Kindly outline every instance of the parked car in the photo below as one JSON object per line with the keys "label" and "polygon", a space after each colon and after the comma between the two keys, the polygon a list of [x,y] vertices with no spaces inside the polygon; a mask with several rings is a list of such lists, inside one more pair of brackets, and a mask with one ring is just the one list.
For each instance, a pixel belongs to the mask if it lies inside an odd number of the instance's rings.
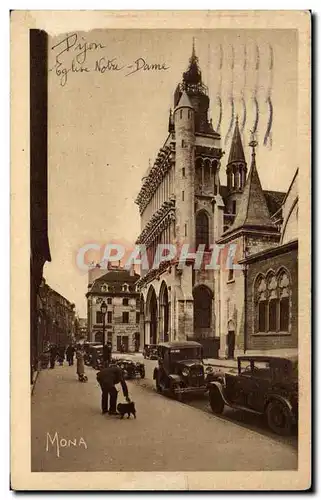
{"label": "parked car", "polygon": [[91,353],[92,353],[91,348],[97,346],[102,347],[102,343],[100,342],[89,342],[87,341],[83,343],[85,353],[84,360],[86,365],[90,365]]}
{"label": "parked car", "polygon": [[279,435],[288,435],[292,432],[293,426],[297,424],[298,418],[298,357],[288,358],[261,356],[240,356],[238,360],[238,369],[225,373],[224,380],[219,381],[215,380],[209,383],[209,400],[212,411],[217,414],[221,414],[226,406],[260,415],[265,415],[270,429]]}
{"label": "parked car", "polygon": [[93,367],[94,369],[98,370],[102,368],[103,364],[103,345],[92,345],[88,348],[88,352],[85,355],[84,359],[86,364]]}
{"label": "parked car", "polygon": [[208,390],[207,377],[212,371],[211,367],[206,368],[203,362],[203,353],[202,344],[192,341],[174,342],[167,342],[159,344],[158,349],[158,365],[154,370],[153,378],[155,382],[157,392],[171,395],[177,399],[182,401],[186,394],[203,394]]}
{"label": "parked car", "polygon": [[111,363],[114,363],[122,369],[124,374],[125,379],[131,379],[136,378],[139,374],[140,378],[145,378],[145,365],[142,363],[128,359],[123,359],[121,358],[117,359],[113,358]]}
{"label": "parked car", "polygon": [[143,351],[143,355],[145,359],[158,359],[158,345],[156,344],[147,344],[149,345],[145,345]]}

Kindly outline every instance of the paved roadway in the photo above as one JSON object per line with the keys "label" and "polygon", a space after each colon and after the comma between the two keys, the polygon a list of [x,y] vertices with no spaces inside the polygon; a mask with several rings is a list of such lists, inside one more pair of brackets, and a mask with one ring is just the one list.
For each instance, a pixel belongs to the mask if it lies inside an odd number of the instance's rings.
{"label": "paved roadway", "polygon": [[[78,382],[75,373],[75,367],[59,366],[52,370],[45,370],[40,373],[32,398],[32,471],[56,472],[63,471],[173,471],[294,470],[297,466],[297,453],[293,445],[248,429],[227,420],[215,416],[194,406],[183,404],[158,394],[153,390],[150,375],[154,363],[146,361],[147,379],[128,382],[130,396],[135,402],[137,410],[137,419],[122,420],[117,416],[102,415],[100,411],[100,390],[96,380],[96,373],[92,368],[87,369],[89,380],[84,384]],[[57,447],[57,439],[61,443]]]}
{"label": "paved roadway", "polygon": [[[215,416],[215,418],[235,423],[245,428],[250,429],[274,440],[293,447],[295,449],[297,449],[297,436],[295,435],[288,437],[279,436],[268,429],[265,419],[259,416],[225,407],[223,414],[220,416]],[[143,387],[148,391],[155,391],[155,385],[153,379],[153,373],[154,369],[157,365],[157,361],[145,359],[140,355],[136,355],[133,359],[137,359],[145,364],[146,374],[146,378],[143,380],[136,379],[135,383]],[[214,416],[212,412],[209,404],[207,395],[203,396],[197,396],[185,401],[186,404]],[[219,370],[224,371],[224,368],[220,367]]]}

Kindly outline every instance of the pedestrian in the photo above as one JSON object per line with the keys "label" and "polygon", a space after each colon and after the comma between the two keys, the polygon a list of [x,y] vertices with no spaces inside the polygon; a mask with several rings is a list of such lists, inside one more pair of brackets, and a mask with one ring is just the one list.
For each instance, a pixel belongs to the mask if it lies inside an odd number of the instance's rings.
{"label": "pedestrian", "polygon": [[77,347],[76,351],[77,367],[77,373],[79,381],[83,381],[84,377],[85,379],[85,375],[84,352],[84,347],[79,344]]}
{"label": "pedestrian", "polygon": [[[116,365],[111,364],[110,366],[103,368],[97,374],[97,380],[99,383],[102,391],[101,402],[101,406],[102,414],[109,413],[109,415],[116,415],[117,400],[118,392],[115,386],[116,384],[120,383],[122,387],[123,394],[127,401],[130,402],[127,384],[126,384],[122,370]],[[109,399],[109,411],[108,408],[108,397]]]}
{"label": "pedestrian", "polygon": [[67,347],[66,354],[66,358],[69,365],[70,366],[74,364],[74,357],[75,349],[73,345],[71,344]]}
{"label": "pedestrian", "polygon": [[49,350],[50,354],[50,368],[53,369],[54,369],[55,365],[55,363],[57,356],[57,346],[54,344],[52,344]]}
{"label": "pedestrian", "polygon": [[60,365],[61,366],[62,366],[64,361],[65,355],[65,347],[61,345],[61,346],[58,347],[58,361]]}
{"label": "pedestrian", "polygon": [[103,347],[103,364],[106,368],[111,363],[112,347],[112,345],[110,341],[108,341]]}

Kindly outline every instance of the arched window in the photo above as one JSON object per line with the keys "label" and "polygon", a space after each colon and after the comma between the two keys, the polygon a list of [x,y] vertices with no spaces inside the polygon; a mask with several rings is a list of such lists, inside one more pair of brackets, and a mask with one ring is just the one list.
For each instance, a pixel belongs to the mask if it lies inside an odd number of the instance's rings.
{"label": "arched window", "polygon": [[278,305],[278,299],[277,282],[276,277],[273,275],[268,278],[268,286],[269,304],[268,327],[268,332],[276,332],[277,330]]}
{"label": "arched window", "polygon": [[207,215],[203,210],[196,215],[196,250],[200,244],[204,244],[207,249],[209,246],[209,219]]}
{"label": "arched window", "polygon": [[279,276],[278,284],[279,288],[280,308],[280,330],[284,332],[289,331],[290,315],[290,293],[289,284],[290,286],[289,278],[286,272],[282,271]]}
{"label": "arched window", "polygon": [[194,299],[194,328],[207,328],[211,327],[212,305],[212,292],[205,286],[201,285],[201,286],[196,287],[193,293]]}
{"label": "arched window", "polygon": [[282,270],[277,277],[274,273],[269,273],[267,277],[261,277],[257,279],[255,286],[255,305],[256,315],[255,332],[260,333],[269,332],[267,333],[285,332],[289,332],[290,326],[290,309],[291,305],[290,298],[290,280],[287,272]]}
{"label": "arched window", "polygon": [[256,325],[255,332],[267,332],[267,287],[265,278],[262,277],[257,280],[256,285]]}

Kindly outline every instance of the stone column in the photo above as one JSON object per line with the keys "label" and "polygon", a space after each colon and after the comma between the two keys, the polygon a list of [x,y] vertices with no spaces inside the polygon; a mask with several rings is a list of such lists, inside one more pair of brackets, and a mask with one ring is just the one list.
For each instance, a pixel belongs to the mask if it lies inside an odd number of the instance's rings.
{"label": "stone column", "polygon": [[194,304],[193,300],[186,300],[185,303],[185,338],[187,341],[187,337],[191,337],[194,336],[194,317],[193,312]]}
{"label": "stone column", "polygon": [[177,310],[176,313],[176,340],[180,340],[182,341],[186,340],[185,331],[185,301],[183,300],[178,300],[176,303]]}
{"label": "stone column", "polygon": [[164,306],[161,302],[159,305],[158,320],[158,342],[163,342],[164,340]]}
{"label": "stone column", "polygon": [[225,310],[226,300],[225,295],[225,288],[224,275],[225,277],[224,268],[225,263],[224,260],[223,253],[221,253],[220,266],[220,270],[218,271],[219,277],[218,275],[219,283],[219,301],[220,305],[219,310],[219,330],[220,342],[219,357],[225,360],[226,356],[226,352],[227,344],[226,346],[227,324]]}
{"label": "stone column", "polygon": [[150,344],[150,325],[151,321],[149,320],[145,320],[145,339],[144,344]]}
{"label": "stone column", "polygon": [[172,305],[171,301],[169,299],[168,308],[168,340],[171,342],[173,340],[172,327],[172,309],[171,305]]}

